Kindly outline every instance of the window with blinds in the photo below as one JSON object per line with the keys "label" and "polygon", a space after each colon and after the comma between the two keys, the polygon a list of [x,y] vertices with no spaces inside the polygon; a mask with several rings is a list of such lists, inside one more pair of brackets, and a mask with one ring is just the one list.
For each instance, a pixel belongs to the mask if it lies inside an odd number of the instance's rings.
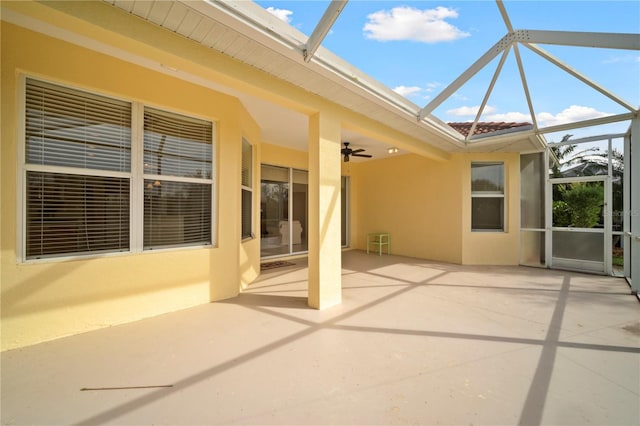
{"label": "window with blinds", "polygon": [[210,122],[152,108],[144,108],[144,249],[152,249],[177,246],[198,245],[207,245],[212,243],[212,198],[213,182],[212,178],[213,166],[212,123]]}
{"label": "window with blinds", "polygon": [[130,103],[27,78],[25,97],[25,232],[25,253],[27,260],[58,255],[121,251],[129,250],[129,213],[131,154],[131,107]]}
{"label": "window with blinds", "polygon": [[241,216],[241,235],[242,239],[253,238],[252,221],[252,200],[253,196],[252,181],[252,170],[253,164],[252,145],[243,137],[242,144],[241,192],[242,205]]}
{"label": "window with blinds", "polygon": [[[134,252],[157,248],[208,245],[213,243],[212,223],[214,152],[212,122],[177,114],[30,78],[25,78],[24,140],[23,145],[25,162],[21,166],[24,197],[22,207],[23,229],[21,259],[27,260],[125,251]],[[143,128],[143,133],[135,140],[132,129]],[[133,160],[131,152],[140,152],[141,156]],[[133,196],[139,188],[144,188],[141,196]],[[143,223],[143,227],[132,228],[132,223]],[[139,109],[140,115],[132,114]]]}

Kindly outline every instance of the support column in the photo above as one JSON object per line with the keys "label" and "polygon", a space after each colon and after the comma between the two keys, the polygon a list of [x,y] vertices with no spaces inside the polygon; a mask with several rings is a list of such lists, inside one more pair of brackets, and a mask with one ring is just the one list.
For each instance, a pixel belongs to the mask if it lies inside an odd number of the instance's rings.
{"label": "support column", "polygon": [[311,308],[322,309],[341,303],[341,153],[341,125],[338,117],[326,112],[322,112],[309,117],[309,204],[308,237],[309,247],[308,262],[309,266],[308,289],[308,303]]}
{"label": "support column", "polygon": [[630,216],[631,245],[631,262],[630,275],[632,288],[632,292],[636,294],[640,293],[640,165],[640,118],[635,117],[632,121],[631,129],[630,152],[624,155],[631,155],[631,161],[629,161],[631,171],[630,182],[630,188],[626,192],[630,197]]}

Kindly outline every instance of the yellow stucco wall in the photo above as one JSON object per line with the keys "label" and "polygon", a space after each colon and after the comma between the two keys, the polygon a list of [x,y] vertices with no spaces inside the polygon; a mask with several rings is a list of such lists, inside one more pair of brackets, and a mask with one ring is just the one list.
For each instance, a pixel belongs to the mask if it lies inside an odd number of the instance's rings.
{"label": "yellow stucco wall", "polygon": [[[412,154],[403,155],[343,166],[343,172],[351,176],[352,216],[351,247],[366,250],[366,233],[388,231],[391,235],[391,252],[394,254],[461,264],[518,265],[520,203],[519,198],[519,153],[468,154],[452,154],[448,161],[436,161]],[[471,163],[475,161],[501,161],[505,163],[506,199],[507,207],[505,232],[471,232]]]}
{"label": "yellow stucco wall", "polygon": [[456,263],[461,263],[461,201],[460,197],[461,185],[459,164],[456,160],[436,161],[412,154],[407,154],[360,163],[353,163],[348,167],[351,177],[352,201],[357,207],[357,221],[352,223],[352,246],[361,249],[366,249],[366,234],[370,232],[389,232],[391,236],[391,250],[392,254]]}
{"label": "yellow stucco wall", "polygon": [[[167,312],[237,295],[240,285],[240,273],[237,267],[241,256],[246,264],[246,281],[255,276],[258,269],[259,244],[257,240],[240,245],[240,173],[241,141],[243,134],[259,144],[259,131],[237,99],[157,73],[4,22],[2,26],[2,115],[1,177],[2,257],[1,285],[2,293],[2,350],[8,349]],[[217,210],[216,214],[217,244],[215,248],[174,250],[149,253],[126,254],[61,261],[55,260],[20,263],[16,254],[18,233],[17,208],[20,198],[16,191],[17,175],[19,77],[22,73],[88,90],[179,112],[207,118],[217,123],[217,157],[226,159],[217,163]]]}
{"label": "yellow stucco wall", "polygon": [[[518,153],[492,153],[488,154],[461,154],[456,156],[456,160],[460,162],[460,169],[462,180],[462,264],[487,265],[517,265],[519,261],[520,189],[520,162]],[[505,195],[506,199],[505,232],[471,232],[471,163],[483,161],[495,162],[505,162]]]}
{"label": "yellow stucco wall", "polygon": [[267,143],[263,143],[261,146],[261,163],[275,166],[288,167],[303,170],[308,170],[309,167],[308,162],[308,152],[291,149]]}

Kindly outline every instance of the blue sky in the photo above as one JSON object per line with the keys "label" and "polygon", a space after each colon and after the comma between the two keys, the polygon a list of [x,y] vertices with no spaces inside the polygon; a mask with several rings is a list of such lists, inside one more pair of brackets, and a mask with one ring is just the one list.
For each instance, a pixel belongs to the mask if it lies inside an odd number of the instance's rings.
{"label": "blue sky", "polygon": [[[422,107],[453,81],[508,32],[494,1],[382,1],[350,0],[323,42],[323,46],[366,73]],[[514,29],[631,33],[640,34],[640,1],[504,1]],[[519,50],[524,66],[536,116],[541,127],[625,112],[623,107],[558,68],[523,46]],[[640,103],[640,51],[631,51],[545,45],[539,45],[546,51],[637,108]],[[506,62],[482,116],[482,121],[531,121],[515,58],[512,50]],[[434,115],[446,121],[468,121],[473,119],[496,69],[499,56],[453,96],[434,111]],[[311,34],[330,1],[260,1],[259,4],[307,35]],[[628,122],[609,126],[598,133],[624,132]]]}

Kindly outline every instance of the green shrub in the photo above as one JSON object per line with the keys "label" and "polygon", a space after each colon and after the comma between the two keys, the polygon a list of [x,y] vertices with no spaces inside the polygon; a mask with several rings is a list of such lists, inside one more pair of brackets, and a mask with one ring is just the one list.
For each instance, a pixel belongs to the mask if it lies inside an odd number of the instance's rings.
{"label": "green shrub", "polygon": [[573,183],[570,188],[563,194],[564,202],[567,204],[570,215],[570,226],[581,228],[592,228],[599,223],[600,215],[603,204],[604,190],[603,185],[591,185],[588,183],[580,182],[578,183]]}

